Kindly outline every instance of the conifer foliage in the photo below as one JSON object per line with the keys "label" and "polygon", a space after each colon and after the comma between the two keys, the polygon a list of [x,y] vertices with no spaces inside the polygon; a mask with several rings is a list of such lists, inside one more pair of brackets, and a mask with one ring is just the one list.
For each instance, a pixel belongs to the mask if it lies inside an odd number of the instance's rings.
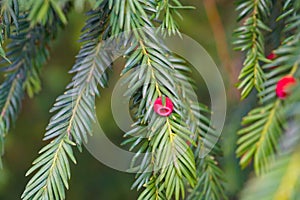
{"label": "conifer foliage", "polygon": [[[0,154],[4,154],[6,137],[21,110],[23,99],[27,96],[33,98],[41,89],[40,73],[50,57],[50,43],[55,40],[59,29],[67,25],[69,11],[74,8],[78,11],[86,10],[86,20],[79,39],[81,47],[70,71],[73,77],[63,94],[59,95],[51,109],[52,116],[46,128],[43,139],[46,143],[26,174],[29,180],[20,199],[64,200],[68,196],[66,191],[70,188],[71,166],[77,162],[73,152],[76,150],[82,151],[92,132],[93,125],[97,119],[95,112],[96,100],[101,100],[101,89],[107,86],[109,82],[108,69],[114,73],[113,64],[116,57],[115,52],[122,52],[125,62],[120,75],[124,77],[124,83],[127,87],[122,94],[130,99],[129,107],[133,122],[131,129],[124,134],[123,147],[135,153],[129,171],[136,174],[131,187],[138,191],[138,200],[169,200],[173,199],[204,200],[217,200],[228,199],[225,189],[225,176],[219,162],[223,150],[218,142],[211,150],[212,143],[219,137],[211,123],[212,113],[207,106],[196,101],[191,95],[196,87],[187,61],[170,51],[162,38],[180,34],[179,20],[183,9],[192,9],[190,5],[184,5],[178,0],[28,0],[0,0],[0,72],[2,76],[0,86]],[[235,49],[243,53],[243,65],[239,75],[237,87],[241,92],[241,99],[255,98],[255,104],[241,120],[241,127],[238,133],[236,156],[242,168],[252,166],[254,173],[240,194],[240,199],[300,199],[299,113],[300,88],[299,84],[300,42],[300,0],[279,1],[275,0],[237,0],[236,4],[238,26],[233,32]],[[270,38],[276,38],[279,42],[270,43]]]}
{"label": "conifer foliage", "polygon": [[[298,130],[299,109],[297,99],[299,96],[299,73],[298,69],[299,63],[299,50],[300,46],[299,39],[300,34],[299,23],[299,1],[295,0],[281,1],[260,0],[256,1],[239,1],[237,8],[240,13],[239,18],[242,19],[246,18],[244,24],[235,31],[237,49],[247,51],[243,68],[240,75],[240,81],[239,86],[242,90],[242,98],[245,98],[249,93],[251,88],[257,87],[257,106],[250,111],[242,120],[242,127],[238,132],[239,138],[237,142],[238,146],[236,153],[240,159],[240,163],[242,167],[253,165],[257,177],[252,179],[246,186],[241,194],[241,199],[299,199],[299,183],[300,177],[297,169],[300,163],[300,159],[297,157],[299,153],[299,128]],[[281,41],[277,47],[275,41],[271,47],[263,40],[271,35],[273,31],[271,27],[278,30],[275,37]],[[268,47],[273,52],[267,52],[264,47]],[[274,56],[267,56],[271,53]]]}
{"label": "conifer foliage", "polygon": [[[77,163],[73,152],[75,146],[80,152],[84,143],[88,143],[88,138],[95,120],[95,99],[100,96],[100,87],[106,87],[108,82],[107,67],[111,68],[113,60],[112,52],[107,51],[104,41],[110,38],[120,41],[115,50],[125,50],[126,63],[121,74],[127,77],[128,90],[123,93],[132,99],[130,108],[134,114],[134,123],[131,130],[125,134],[123,145],[130,147],[130,151],[137,152],[133,159],[130,171],[137,173],[132,188],[139,190],[139,200],[156,199],[226,199],[223,182],[224,177],[217,161],[221,151],[217,146],[205,157],[200,156],[202,152],[211,145],[211,141],[218,137],[210,123],[210,110],[189,97],[193,90],[189,85],[194,83],[190,78],[190,70],[185,60],[172,54],[162,41],[162,37],[180,34],[177,20],[180,16],[180,10],[192,8],[184,5],[178,0],[161,0],[155,1],[133,0],[99,0],[89,2],[92,9],[86,13],[87,19],[80,38],[82,45],[72,69],[73,79],[67,86],[64,93],[58,97],[51,110],[52,115],[43,138],[49,143],[41,149],[38,157],[26,174],[30,179],[26,186],[21,198],[25,200],[30,199],[45,199],[53,200],[66,199],[66,189],[69,189],[69,180],[71,176],[70,163]],[[5,78],[0,87],[0,138],[3,146],[6,135],[21,109],[22,100],[26,93],[32,98],[40,89],[39,75],[42,67],[50,57],[49,44],[56,37],[58,29],[68,23],[68,12],[74,3],[64,0],[36,0],[28,1],[6,0],[1,2],[1,22],[2,34],[0,40],[1,44],[8,39],[5,50],[0,45],[1,70]],[[167,115],[158,114],[153,107],[158,98],[163,106],[167,98],[171,107]],[[74,4],[77,8],[82,9],[84,1],[76,0]]]}

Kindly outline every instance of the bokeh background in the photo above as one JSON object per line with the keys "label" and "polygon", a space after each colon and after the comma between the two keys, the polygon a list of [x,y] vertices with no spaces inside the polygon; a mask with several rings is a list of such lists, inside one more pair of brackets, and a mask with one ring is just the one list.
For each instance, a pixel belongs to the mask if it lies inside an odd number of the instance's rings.
{"label": "bokeh background", "polygon": [[[69,16],[69,23],[59,34],[57,39],[52,43],[51,58],[44,68],[41,75],[43,90],[32,99],[25,98],[22,111],[16,123],[7,136],[4,159],[4,168],[0,172],[0,200],[7,200],[19,199],[28,180],[25,175],[32,162],[37,156],[39,149],[46,144],[42,139],[47,124],[51,116],[49,111],[57,96],[63,92],[65,87],[72,78],[68,72],[74,63],[76,55],[81,46],[77,41],[86,17],[83,12],[72,10]],[[242,172],[239,168],[235,153],[236,131],[239,127],[241,118],[252,104],[251,99],[241,103],[237,92],[234,87],[237,74],[241,66],[241,55],[231,50],[232,33],[236,25],[236,14],[233,0],[205,0],[203,1],[182,1],[186,5],[194,5],[196,9],[182,11],[183,18],[180,22],[181,31],[199,42],[213,58],[222,74],[226,85],[228,98],[228,110],[226,126],[223,132],[221,142],[224,154],[221,164],[226,173],[227,182],[226,189],[231,199],[237,199],[238,194],[249,174],[247,169]],[[85,199],[94,200],[129,200],[136,199],[138,193],[134,190],[130,190],[135,175],[117,171],[105,166],[95,159],[85,150],[81,153],[75,150],[78,164],[72,166],[72,176],[69,189],[67,193],[67,200],[81,200]],[[97,101],[97,114],[101,125],[109,137],[118,146],[122,140],[122,133],[113,120],[110,107],[111,90],[118,79],[122,61],[118,64],[114,66],[115,70],[111,75],[110,86],[102,91],[101,96]],[[200,101],[209,103],[209,97],[201,77],[197,76],[198,94]]]}

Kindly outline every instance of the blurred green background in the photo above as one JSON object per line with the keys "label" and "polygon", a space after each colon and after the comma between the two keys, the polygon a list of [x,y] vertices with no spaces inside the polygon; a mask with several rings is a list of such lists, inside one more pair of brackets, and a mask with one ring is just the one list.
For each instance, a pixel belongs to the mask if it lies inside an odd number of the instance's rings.
{"label": "blurred green background", "polygon": [[[58,38],[52,43],[51,58],[41,73],[43,89],[34,99],[25,98],[22,111],[17,122],[8,135],[6,141],[4,161],[4,168],[0,173],[0,200],[20,199],[21,194],[28,180],[25,175],[32,162],[37,156],[38,150],[46,144],[42,139],[45,128],[51,116],[49,111],[57,96],[63,92],[65,87],[72,78],[68,72],[74,63],[80,45],[77,41],[82,27],[86,18],[84,14],[73,10],[69,16],[69,23],[59,34]],[[231,37],[232,31],[236,25],[233,1],[217,1],[219,13],[226,33],[226,41],[215,40],[214,35],[218,30],[214,32],[207,16],[207,11],[202,1],[182,1],[186,5],[194,5],[196,9],[182,11],[183,19],[180,23],[181,31],[196,40],[207,50],[219,67],[228,90],[228,110],[226,126],[223,133],[221,141],[225,157],[221,160],[222,168],[226,171],[227,181],[226,187],[231,199],[236,199],[239,191],[248,175],[247,169],[243,173],[239,168],[234,153],[235,149],[236,133],[241,117],[251,105],[251,100],[243,103],[239,103],[237,92],[233,88],[233,84],[236,80],[234,75],[239,71],[240,65],[239,55],[231,51]],[[134,179],[134,175],[120,172],[105,166],[95,159],[84,149],[82,154],[75,150],[78,164],[72,166],[72,176],[69,190],[67,194],[67,199],[74,200],[88,199],[93,200],[117,200],[121,199],[126,200],[136,199],[138,192],[129,190]],[[117,70],[112,74],[109,88],[103,90],[102,94],[97,103],[97,113],[101,124],[111,140],[116,144],[120,144],[123,134],[113,121],[110,108],[111,91],[119,76],[119,69],[116,65]],[[198,75],[197,79],[199,98],[202,102],[209,102],[206,86]],[[222,42],[228,43],[229,60],[225,62],[217,51]],[[210,19],[214,20],[213,14]]]}

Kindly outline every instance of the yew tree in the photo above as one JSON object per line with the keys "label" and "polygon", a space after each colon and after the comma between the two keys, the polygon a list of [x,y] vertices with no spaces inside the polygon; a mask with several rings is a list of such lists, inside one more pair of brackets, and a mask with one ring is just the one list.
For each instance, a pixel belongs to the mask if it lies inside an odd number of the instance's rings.
{"label": "yew tree", "polygon": [[[93,125],[97,119],[95,113],[96,101],[101,101],[102,90],[109,85],[110,73],[119,73],[113,68],[116,52],[123,52],[119,56],[124,58],[125,62],[119,75],[125,78],[126,89],[122,94],[130,98],[129,108],[133,122],[130,130],[124,133],[123,148],[135,153],[129,170],[136,175],[131,187],[138,192],[138,200],[167,200],[171,199],[206,200],[230,199],[231,196],[226,189],[231,177],[227,176],[221,161],[226,162],[223,157],[224,143],[228,138],[218,135],[214,126],[211,122],[211,116],[215,114],[206,103],[193,99],[190,95],[199,87],[193,79],[193,73],[189,61],[172,52],[163,40],[174,35],[181,37],[181,29],[179,21],[183,19],[181,13],[191,11],[194,7],[178,0],[27,0],[1,0],[0,35],[1,76],[0,95],[0,131],[1,155],[5,153],[5,141],[21,110],[23,101],[27,97],[34,98],[41,90],[41,76],[43,69],[51,58],[51,45],[56,39],[58,34],[69,22],[69,14],[74,9],[85,12],[86,17],[79,41],[81,47],[70,70],[72,78],[62,94],[58,96],[50,111],[52,116],[43,134],[44,146],[39,152],[26,174],[28,181],[20,198],[26,200],[32,199],[53,200],[68,199],[67,190],[73,188],[69,183],[72,171],[71,166],[77,163],[74,151],[81,152],[93,137]],[[240,129],[231,133],[231,137],[237,136],[235,156],[241,169],[250,171],[249,178],[237,196],[241,199],[300,199],[300,144],[298,115],[300,95],[299,77],[300,47],[300,2],[296,0],[236,0],[236,29],[231,31],[233,48],[238,51],[242,65],[230,67],[240,71],[235,85],[229,84],[230,90],[239,89],[241,101],[252,101],[248,114],[239,117]],[[217,13],[213,13],[217,16],[211,18],[211,27],[222,29]],[[203,0],[206,9],[215,4],[215,1]],[[217,42],[221,32],[216,31],[214,35]],[[241,108],[245,113],[248,108]]]}

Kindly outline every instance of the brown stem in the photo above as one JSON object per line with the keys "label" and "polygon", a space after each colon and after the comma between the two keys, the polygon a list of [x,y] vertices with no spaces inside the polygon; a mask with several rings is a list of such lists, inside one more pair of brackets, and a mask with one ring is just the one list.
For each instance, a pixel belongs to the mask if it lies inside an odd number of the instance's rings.
{"label": "brown stem", "polygon": [[218,11],[215,0],[203,0],[204,7],[206,11],[207,16],[216,42],[216,47],[220,60],[223,62],[225,70],[227,71],[230,84],[229,90],[230,96],[234,95],[234,98],[238,98],[239,95],[237,90],[236,90],[234,85],[236,84],[238,75],[236,70],[234,69],[230,54],[229,55],[227,41],[225,31]]}

